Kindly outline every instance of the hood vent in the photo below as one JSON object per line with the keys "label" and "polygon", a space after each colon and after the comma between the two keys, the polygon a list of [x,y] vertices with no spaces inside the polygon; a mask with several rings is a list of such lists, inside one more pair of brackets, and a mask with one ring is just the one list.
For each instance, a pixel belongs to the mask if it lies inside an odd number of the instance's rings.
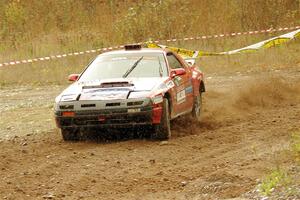
{"label": "hood vent", "polygon": [[100,84],[100,85],[84,86],[81,88],[86,89],[101,88],[106,88],[121,87],[131,87],[135,85],[126,81],[123,82],[105,82]]}
{"label": "hood vent", "polygon": [[103,83],[99,86],[103,88],[119,87],[130,87],[135,86],[131,83],[127,82],[105,82],[107,83]]}
{"label": "hood vent", "polygon": [[83,108],[96,107],[96,105],[94,104],[82,104],[81,107]]}
{"label": "hood vent", "polygon": [[110,107],[119,106],[122,104],[118,103],[106,103],[106,107]]}

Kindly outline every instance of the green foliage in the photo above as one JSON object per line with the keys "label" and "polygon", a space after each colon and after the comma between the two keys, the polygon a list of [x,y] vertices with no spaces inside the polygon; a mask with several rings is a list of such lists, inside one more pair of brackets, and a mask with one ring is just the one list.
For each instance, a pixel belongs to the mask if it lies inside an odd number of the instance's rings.
{"label": "green foliage", "polygon": [[[300,0],[219,0],[215,1],[207,0],[189,0],[185,1],[177,0],[64,0],[0,0],[0,63],[9,61],[60,54],[64,52],[72,52],[143,41],[151,39],[181,38],[185,37],[261,29],[272,26],[277,27],[299,25],[300,21]],[[49,82],[62,83],[69,72],[80,72],[86,63],[93,58],[96,54],[89,54],[85,56],[69,57],[64,59],[48,62],[42,62],[5,68],[0,70],[0,84],[21,83],[31,83],[33,79],[43,83]],[[296,66],[299,61],[299,44],[289,45],[289,48],[274,50],[267,54],[263,53],[252,55],[240,55],[236,58],[230,57],[213,57],[201,59],[201,64],[208,73],[217,69],[235,70],[239,71],[241,66],[251,69],[259,69],[252,66],[270,65],[275,67],[289,65]],[[172,43],[172,46],[180,46],[185,48],[212,51],[224,51],[242,47],[271,37],[271,35],[264,34],[253,36],[243,36],[232,38]]]}
{"label": "green foliage", "polygon": [[129,8],[124,16],[118,20],[114,27],[116,32],[120,35],[121,39],[125,38],[131,42],[138,41],[142,41],[148,38],[159,38],[182,37],[183,34],[188,32],[192,22],[193,14],[189,11],[188,7],[188,3],[177,0],[165,0],[163,1],[159,0],[155,1],[145,0],[144,1],[140,1]]}
{"label": "green foliage", "polygon": [[13,42],[13,45],[16,45],[16,42],[20,41],[25,38],[24,37],[24,24],[26,20],[28,13],[27,15],[26,11],[20,3],[20,2],[16,0],[10,2],[4,7],[4,11],[3,15],[5,20],[3,23],[3,28],[1,34],[8,39]]}
{"label": "green foliage", "polygon": [[[0,0],[0,37],[2,42],[0,46],[5,46],[5,49],[17,49],[22,48],[24,43],[30,42],[33,40],[38,40],[46,35],[53,35],[57,36],[62,33],[66,34],[69,32],[81,32],[86,31],[90,33],[99,33],[100,37],[89,40],[92,43],[99,43],[95,40],[101,40],[105,44],[135,42],[152,38],[164,38],[213,34],[221,32],[228,32],[244,30],[250,30],[266,28],[271,26],[276,27],[294,25],[299,25],[300,13],[300,5],[299,0],[268,0],[264,1],[258,0],[227,0],[221,1],[201,0],[190,0],[186,1],[174,0],[143,0],[139,1],[133,0],[101,0],[103,1],[94,0]],[[69,40],[65,41],[68,45],[73,43],[74,37]]]}
{"label": "green foliage", "polygon": [[[287,170],[277,167],[278,168],[274,170],[268,175],[267,175],[259,186],[259,191],[264,195],[265,195],[269,196],[272,192],[274,189],[279,188],[283,188],[281,187],[287,188],[299,182],[300,181],[294,178],[294,174]],[[296,156],[296,163],[294,164],[299,164],[300,158],[300,132],[296,132],[291,135],[291,151],[286,152],[288,157],[291,153]],[[292,195],[294,191],[293,192],[292,190],[288,193]]]}
{"label": "green foliage", "polygon": [[300,163],[300,132],[296,132],[292,134],[291,147],[292,150],[295,156],[296,159],[296,163],[297,161],[299,165]]}
{"label": "green foliage", "polygon": [[269,196],[276,187],[280,185],[283,185],[289,182],[289,178],[287,174],[284,170],[278,169],[274,170],[273,170],[263,181],[260,186],[260,192],[264,195],[265,195]]}
{"label": "green foliage", "polygon": [[25,11],[22,6],[17,2],[19,1],[12,1],[12,2],[8,4],[5,8],[5,14],[7,25],[8,26],[16,26],[20,29],[25,20]]}

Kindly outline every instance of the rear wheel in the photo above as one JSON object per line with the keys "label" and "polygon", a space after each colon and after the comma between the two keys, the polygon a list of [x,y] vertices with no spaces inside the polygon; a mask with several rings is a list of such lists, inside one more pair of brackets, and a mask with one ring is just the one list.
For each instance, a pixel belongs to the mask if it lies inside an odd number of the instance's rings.
{"label": "rear wheel", "polygon": [[72,128],[62,128],[61,131],[61,135],[62,133],[63,140],[68,141],[75,141],[79,140],[79,130]]}
{"label": "rear wheel", "polygon": [[194,102],[193,106],[192,115],[195,120],[199,122],[200,120],[200,118],[202,110],[202,94],[200,91],[199,94],[194,98]]}
{"label": "rear wheel", "polygon": [[154,131],[153,138],[159,140],[165,140],[170,138],[171,136],[170,120],[169,105],[168,99],[164,98],[163,105],[163,109],[162,113],[161,120],[160,124],[156,125],[154,125]]}

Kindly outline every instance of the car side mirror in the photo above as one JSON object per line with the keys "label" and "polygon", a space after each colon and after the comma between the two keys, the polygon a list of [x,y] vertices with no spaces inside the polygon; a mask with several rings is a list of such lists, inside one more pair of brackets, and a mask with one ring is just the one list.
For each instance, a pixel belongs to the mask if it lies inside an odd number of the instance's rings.
{"label": "car side mirror", "polygon": [[184,68],[179,68],[175,69],[172,69],[171,72],[171,77],[174,78],[175,76],[182,75],[186,74],[186,72]]}
{"label": "car side mirror", "polygon": [[72,82],[77,81],[79,77],[79,74],[72,74],[68,76],[68,80]]}

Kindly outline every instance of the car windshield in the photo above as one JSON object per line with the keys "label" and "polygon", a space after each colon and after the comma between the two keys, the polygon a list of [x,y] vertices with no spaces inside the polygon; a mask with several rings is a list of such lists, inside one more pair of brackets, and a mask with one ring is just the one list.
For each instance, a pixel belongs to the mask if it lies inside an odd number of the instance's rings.
{"label": "car windshield", "polygon": [[[140,52],[138,53],[125,53],[105,55],[101,55],[96,58],[88,67],[83,73],[79,80],[82,81],[88,81],[105,79],[114,78],[121,78],[127,73],[129,74],[125,77],[131,78],[129,77],[156,77],[167,76],[168,73],[163,53],[150,53]],[[127,72],[130,71],[130,73]]]}

